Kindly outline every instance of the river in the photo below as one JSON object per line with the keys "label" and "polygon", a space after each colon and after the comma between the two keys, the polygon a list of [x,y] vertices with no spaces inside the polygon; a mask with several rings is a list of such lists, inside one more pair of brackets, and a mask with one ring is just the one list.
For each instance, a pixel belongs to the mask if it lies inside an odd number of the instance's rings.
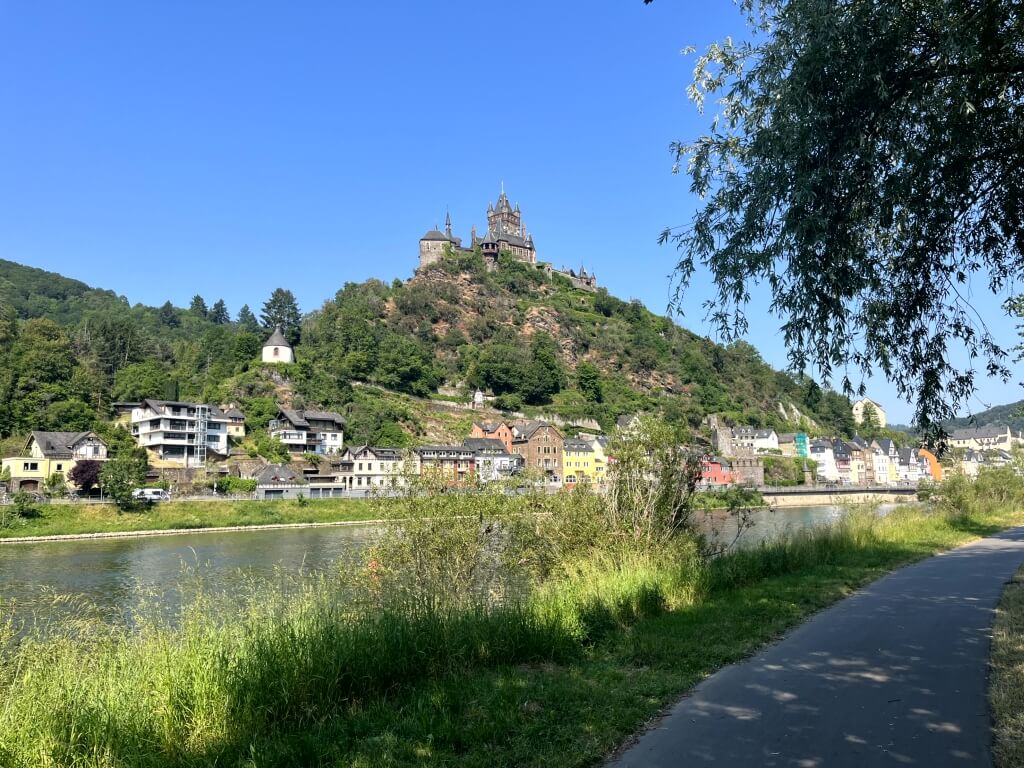
{"label": "river", "polygon": [[[199,591],[229,594],[257,581],[277,582],[284,589],[292,589],[305,575],[322,572],[354,558],[374,537],[376,528],[370,524],[349,526],[179,534],[151,537],[0,544],[0,620],[12,616],[19,625],[82,616],[113,624],[131,624],[134,616],[155,610],[172,616],[179,605]],[[804,528],[836,519],[843,512],[835,506],[815,506],[756,512],[740,543],[750,545],[787,530]],[[736,524],[719,513],[711,513],[725,541],[733,539]]]}

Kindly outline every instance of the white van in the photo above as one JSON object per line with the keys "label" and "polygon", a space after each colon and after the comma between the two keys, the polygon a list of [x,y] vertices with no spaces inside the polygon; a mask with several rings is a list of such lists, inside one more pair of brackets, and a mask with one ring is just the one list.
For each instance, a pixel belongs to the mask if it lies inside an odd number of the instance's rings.
{"label": "white van", "polygon": [[170,500],[170,492],[159,488],[138,488],[134,490],[132,495],[134,499],[153,502]]}

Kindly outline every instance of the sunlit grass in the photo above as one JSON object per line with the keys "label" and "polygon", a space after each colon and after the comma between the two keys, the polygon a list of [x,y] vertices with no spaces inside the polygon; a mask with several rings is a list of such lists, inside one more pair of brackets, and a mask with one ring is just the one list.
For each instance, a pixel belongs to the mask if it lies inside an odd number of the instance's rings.
{"label": "sunlit grass", "polygon": [[371,519],[374,515],[365,500],[349,499],[315,499],[302,502],[291,500],[172,501],[155,503],[145,510],[120,512],[112,504],[56,503],[40,505],[41,516],[14,521],[9,527],[0,527],[0,538],[35,536],[181,529],[304,523],[345,522]]}
{"label": "sunlit grass", "polygon": [[993,629],[990,683],[989,691],[994,723],[994,760],[997,768],[1019,768],[1024,765],[1024,569],[1018,572],[1007,586],[998,609]]}
{"label": "sunlit grass", "polygon": [[356,765],[572,766],[594,764],[674,697],[722,665],[743,657],[796,623],[887,570],[1023,520],[1016,513],[947,515],[905,508],[883,517],[856,511],[834,525],[793,533],[778,541],[702,562],[695,547],[682,540],[658,555],[596,556],[565,564],[557,576],[515,601],[438,611],[390,610],[373,596],[372,577],[359,569],[311,580],[299,593],[257,589],[238,606],[201,596],[172,625],[144,620],[136,632],[91,631],[81,626],[45,641],[8,635],[0,677],[0,766],[187,766]]}

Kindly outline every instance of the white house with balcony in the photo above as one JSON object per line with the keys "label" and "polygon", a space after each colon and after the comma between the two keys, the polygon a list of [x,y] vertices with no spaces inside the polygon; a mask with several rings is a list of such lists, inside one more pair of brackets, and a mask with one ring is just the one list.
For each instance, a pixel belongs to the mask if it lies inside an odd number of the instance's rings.
{"label": "white house with balcony", "polygon": [[269,423],[269,431],[271,436],[281,441],[291,454],[300,455],[306,453],[313,453],[322,455],[339,454],[343,449],[345,420],[340,414],[333,412],[310,410],[302,410],[279,407],[277,417]]}
{"label": "white house with balcony", "polygon": [[209,459],[224,459],[228,454],[228,428],[230,421],[220,408],[207,404],[147,399],[132,407],[130,419],[131,432],[137,443],[147,451],[150,465],[156,468],[203,467]]}

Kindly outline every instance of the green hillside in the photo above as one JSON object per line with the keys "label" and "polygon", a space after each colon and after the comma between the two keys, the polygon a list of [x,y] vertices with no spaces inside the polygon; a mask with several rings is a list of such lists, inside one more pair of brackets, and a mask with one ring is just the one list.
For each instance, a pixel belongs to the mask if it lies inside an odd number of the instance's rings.
{"label": "green hillside", "polygon": [[992,407],[971,416],[962,417],[943,422],[944,429],[951,432],[955,429],[974,426],[1006,425],[1015,431],[1024,430],[1024,400],[1013,403]]}
{"label": "green hillside", "polygon": [[[347,283],[321,307],[301,317],[288,290],[276,291],[273,300],[252,296],[252,307],[262,311],[262,324],[246,306],[232,319],[215,296],[193,298],[191,308],[132,306],[123,297],[41,270],[0,260],[0,435],[7,437],[36,429],[84,429],[109,418],[113,401],[165,396],[242,405],[251,429],[263,428],[277,401],[336,409],[347,415],[350,439],[402,446],[430,436],[431,402],[465,398],[478,387],[495,396],[494,406],[510,411],[558,415],[570,420],[592,419],[608,429],[620,414],[653,410],[680,428],[699,431],[706,413],[719,413],[736,422],[828,433],[850,431],[848,400],[805,379],[772,370],[749,344],[718,345],[648,311],[641,303],[574,289],[568,281],[504,257],[497,270],[488,270],[478,253],[449,257],[408,281]],[[269,323],[280,322],[296,341],[296,364],[276,368],[256,362]],[[454,433],[469,423],[456,415],[447,418]]]}

